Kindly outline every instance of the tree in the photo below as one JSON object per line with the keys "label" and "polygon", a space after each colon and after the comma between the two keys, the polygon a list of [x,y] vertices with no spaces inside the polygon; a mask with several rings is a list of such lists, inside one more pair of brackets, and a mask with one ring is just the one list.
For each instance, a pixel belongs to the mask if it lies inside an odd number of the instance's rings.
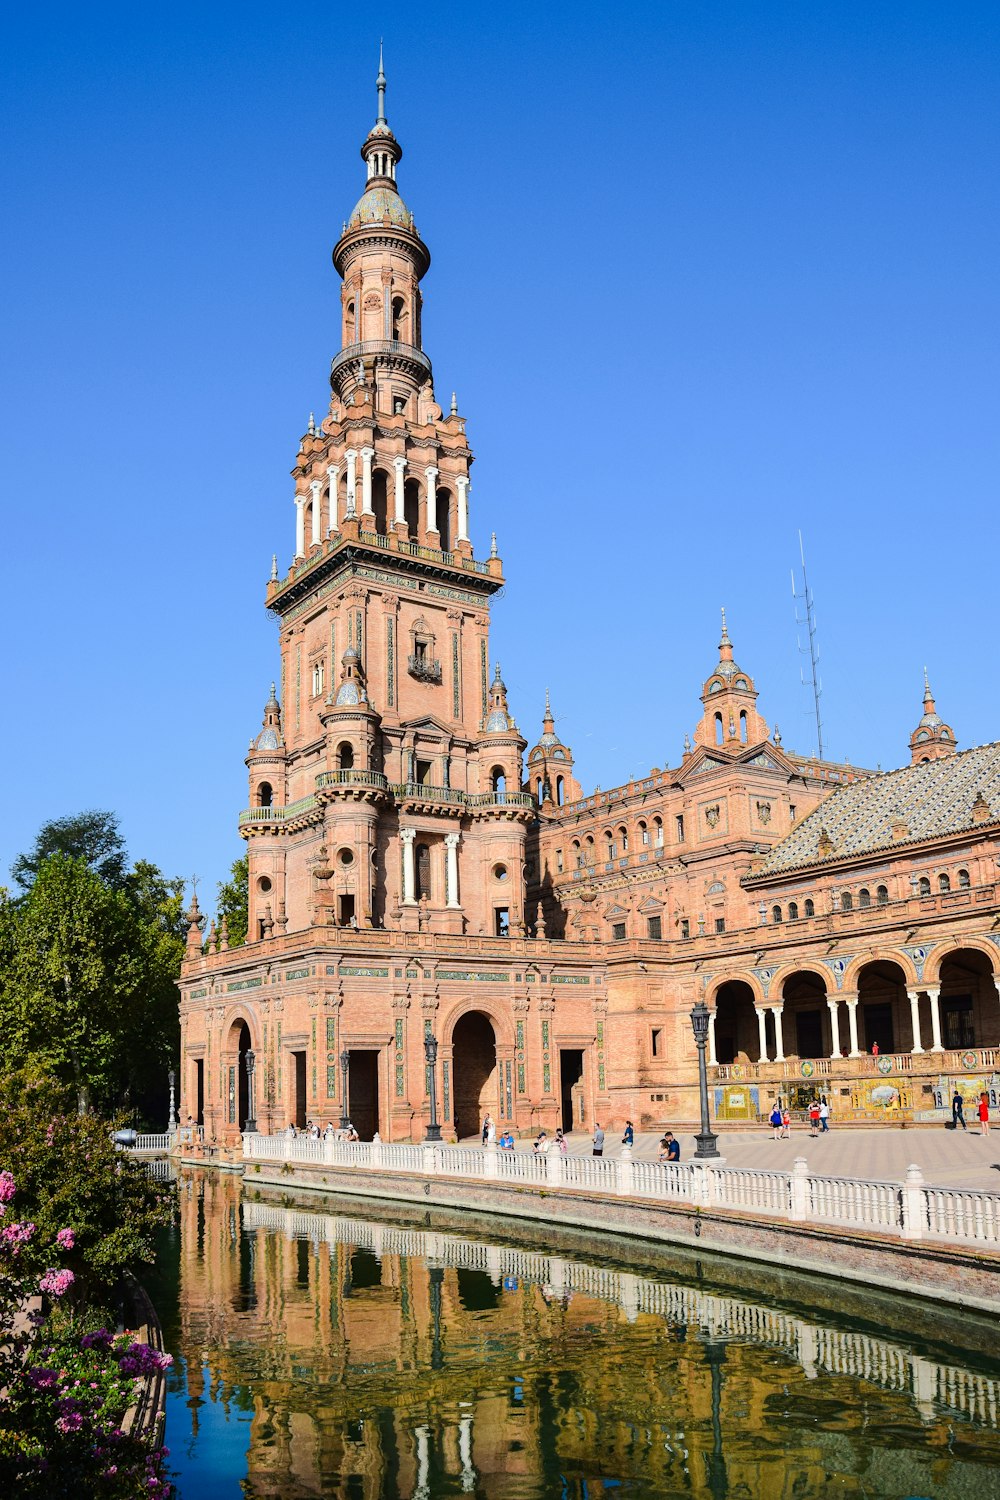
{"label": "tree", "polygon": [[231,947],[240,946],[246,942],[248,926],[248,855],[244,855],[233,863],[229,880],[218,884],[218,917],[220,924],[224,917],[227,924],[229,943]]}
{"label": "tree", "polygon": [[24,891],[29,890],[46,860],[56,853],[81,860],[108,886],[117,887],[124,883],[127,867],[127,851],[119,829],[117,816],[110,811],[90,810],[49,821],[42,826],[31,850],[18,856],[11,866],[13,878]]}

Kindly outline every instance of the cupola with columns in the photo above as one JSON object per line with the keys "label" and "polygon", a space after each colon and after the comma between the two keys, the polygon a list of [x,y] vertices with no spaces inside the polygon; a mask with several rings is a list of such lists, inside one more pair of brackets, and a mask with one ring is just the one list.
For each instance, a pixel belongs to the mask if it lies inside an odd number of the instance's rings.
{"label": "cupola with columns", "polygon": [[533,792],[540,807],[544,809],[546,804],[557,807],[579,800],[582,796],[582,790],[573,774],[574,759],[571,751],[556,734],[549,693],[546,688],[545,703],[541,737],[528,753],[528,789]]}
{"label": "cupola with columns", "polygon": [[942,720],[936,709],[935,701],[930,688],[927,671],[925,666],[924,679],[923,715],[910,737],[911,763],[932,762],[956,752],[956,739],[953,729]]}
{"label": "cupola with columns", "polygon": [[694,733],[695,744],[738,752],[742,746],[762,743],[769,738],[769,727],[756,709],[757,693],[752,678],[736,664],[723,608],[718,664],[706,682],[701,698],[705,711]]}

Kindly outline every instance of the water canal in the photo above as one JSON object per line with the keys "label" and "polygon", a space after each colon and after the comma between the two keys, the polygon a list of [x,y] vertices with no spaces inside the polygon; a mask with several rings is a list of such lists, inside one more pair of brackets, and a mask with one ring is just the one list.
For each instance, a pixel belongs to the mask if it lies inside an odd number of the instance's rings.
{"label": "water canal", "polygon": [[189,1171],[178,1182],[180,1213],[151,1286],[175,1360],[168,1401],[167,1440],[180,1500],[313,1500],[424,1500],[464,1495],[511,1500],[689,1497],[804,1500],[814,1496],[1000,1500],[1000,1373],[992,1327],[960,1316],[916,1314],[911,1306],[867,1299],[833,1284],[674,1253],[637,1260],[629,1249],[596,1254],[526,1229],[507,1239],[486,1221],[388,1212],[383,1219],[340,1199],[306,1206],[243,1188],[236,1177]]}

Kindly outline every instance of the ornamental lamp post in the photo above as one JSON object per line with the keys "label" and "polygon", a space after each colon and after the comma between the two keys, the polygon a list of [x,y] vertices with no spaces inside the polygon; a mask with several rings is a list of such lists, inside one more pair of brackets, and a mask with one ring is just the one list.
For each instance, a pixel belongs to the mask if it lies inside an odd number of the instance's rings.
{"label": "ornamental lamp post", "polygon": [[441,1128],[437,1118],[436,1083],[436,1064],[438,1048],[437,1040],[432,1034],[428,1034],[424,1041],[425,1058],[428,1070],[430,1105],[430,1119],[425,1138],[426,1142],[436,1143],[441,1141]]}
{"label": "ornamental lamp post", "polygon": [[350,1052],[345,1048],[340,1055],[340,1063],[342,1075],[342,1101],[340,1121],[340,1128],[346,1132],[349,1123],[347,1090],[348,1086],[348,1075],[350,1059]]}
{"label": "ornamental lamp post", "polygon": [[248,1048],[244,1055],[245,1066],[247,1079],[247,1116],[244,1126],[244,1132],[254,1133],[258,1130],[255,1115],[255,1053],[253,1049]]}
{"label": "ornamental lamp post", "polygon": [[696,1137],[697,1145],[695,1154],[697,1158],[720,1158],[717,1146],[717,1136],[710,1128],[706,1062],[706,1047],[709,1029],[709,1012],[703,1000],[699,1000],[690,1013],[695,1041],[698,1051],[701,1129]]}

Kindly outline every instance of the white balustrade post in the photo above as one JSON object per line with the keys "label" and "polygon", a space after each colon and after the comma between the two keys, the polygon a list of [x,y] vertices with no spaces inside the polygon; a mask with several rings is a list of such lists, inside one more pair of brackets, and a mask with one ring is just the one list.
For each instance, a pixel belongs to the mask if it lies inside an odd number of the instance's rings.
{"label": "white balustrade post", "polygon": [[921,1037],[919,1011],[919,992],[914,990],[907,990],[911,1013],[911,1026],[913,1043],[910,1050],[912,1055],[922,1054],[924,1050],[921,1044]]}
{"label": "white balustrade post", "polygon": [[775,1032],[775,1061],[784,1061],[782,1020],[783,1012],[783,1002],[773,1007],[773,1013]]}
{"label": "white balustrade post", "polygon": [[383,1167],[383,1144],[379,1135],[376,1133],[372,1140],[370,1162],[371,1168],[375,1170],[381,1170]]}
{"label": "white balustrade post", "polygon": [[468,531],[469,518],[468,503],[468,497],[470,485],[469,476],[458,476],[456,482],[458,494],[458,525],[457,538],[460,542],[469,540]]}
{"label": "white balustrade post", "polygon": [[438,532],[437,513],[437,496],[436,492],[439,469],[433,466],[428,466],[425,472],[426,482],[426,513],[427,517],[426,528],[428,532]]}
{"label": "white balustrade post", "polygon": [[914,1240],[923,1238],[925,1220],[924,1181],[921,1169],[912,1163],[907,1169],[901,1195],[902,1205],[902,1223],[901,1234],[904,1239]]}
{"label": "white balustrade post", "polygon": [[312,480],[310,484],[312,503],[311,526],[311,544],[318,544],[321,540],[321,480]]}
{"label": "white balustrade post", "polygon": [[795,1221],[804,1222],[809,1218],[809,1193],[807,1160],[803,1157],[796,1157],[793,1162],[793,1168],[790,1181],[790,1218]]}
{"label": "white balustrade post", "polygon": [[549,1185],[557,1187],[562,1185],[564,1180],[563,1167],[563,1156],[559,1148],[549,1150],[545,1157],[546,1178]]}
{"label": "white balustrade post", "polygon": [[356,466],[357,454],[355,450],[349,448],[345,453],[346,477],[346,517],[353,519],[356,515]]}
{"label": "white balustrade post", "polygon": [[497,1147],[495,1140],[487,1140],[484,1150],[485,1159],[484,1174],[487,1178],[496,1178],[498,1174]]}
{"label": "white balustrade post", "polygon": [[282,1159],[286,1162],[290,1162],[292,1158],[292,1151],[293,1141],[291,1137],[285,1136],[282,1141]]}
{"label": "white balustrade post", "polygon": [[445,836],[446,862],[447,907],[451,909],[459,909],[461,904],[459,898],[458,875],[458,848],[460,837],[459,832],[451,832]]}
{"label": "white balustrade post", "polygon": [[327,468],[328,486],[328,529],[330,533],[335,533],[339,530],[338,509],[338,487],[337,483],[338,475],[338,465],[332,465]]}
{"label": "white balustrade post", "polygon": [[845,998],[848,1011],[850,1046],[849,1056],[853,1058],[862,1056],[859,1046],[857,1010],[858,1006],[858,996]]}
{"label": "white balustrade post", "polygon": [[930,1003],[932,1030],[932,1045],[930,1049],[933,1052],[944,1052],[941,1036],[940,1015],[939,1003],[940,987],[926,987],[925,991]]}
{"label": "white balustrade post", "polygon": [[416,833],[415,828],[402,828],[399,833],[403,848],[403,882],[402,905],[415,905],[415,856],[414,845]]}
{"label": "white balustrade post", "polygon": [[828,996],[827,1003],[830,1015],[831,1035],[831,1046],[829,1055],[831,1059],[838,1059],[842,1057],[839,1027],[839,1000]]}
{"label": "white balustrade post", "polygon": [[756,1015],[759,1033],[759,1059],[762,1063],[768,1061],[767,1041],[766,1030],[766,1011],[759,1006],[755,1006]]}
{"label": "white balustrade post", "polygon": [[406,524],[405,507],[405,481],[406,459],[402,456],[398,456],[393,459],[395,473],[394,494],[394,521],[398,524]]}
{"label": "white balustrade post", "polygon": [[323,1159],[324,1165],[334,1165],[336,1161],[336,1140],[332,1133],[323,1137]]}
{"label": "white balustrade post", "polygon": [[634,1191],[634,1173],[632,1148],[626,1145],[622,1149],[620,1158],[617,1164],[616,1185],[616,1191],[619,1196],[632,1196]]}
{"label": "white balustrade post", "polygon": [[304,511],[305,499],[304,495],[295,495],[296,515],[296,535],[295,554],[297,559],[304,556],[305,542]]}
{"label": "white balustrade post", "polygon": [[241,1138],[242,1144],[242,1155],[245,1160],[253,1158],[253,1136],[247,1133],[243,1133]]}
{"label": "white balustrade post", "polygon": [[373,515],[372,498],[372,462],[374,455],[374,449],[366,446],[361,450],[362,468],[362,515]]}
{"label": "white balustrade post", "polygon": [[436,1175],[438,1168],[438,1147],[433,1143],[424,1142],[422,1146],[422,1169],[425,1175]]}
{"label": "white balustrade post", "polygon": [[694,1160],[690,1163],[691,1169],[691,1199],[693,1206],[708,1206],[711,1201],[711,1184],[709,1180],[709,1169],[702,1161]]}
{"label": "white balustrade post", "polygon": [[714,1009],[709,1011],[708,1035],[707,1040],[707,1056],[706,1061],[709,1066],[717,1066],[716,1043],[716,1012]]}

